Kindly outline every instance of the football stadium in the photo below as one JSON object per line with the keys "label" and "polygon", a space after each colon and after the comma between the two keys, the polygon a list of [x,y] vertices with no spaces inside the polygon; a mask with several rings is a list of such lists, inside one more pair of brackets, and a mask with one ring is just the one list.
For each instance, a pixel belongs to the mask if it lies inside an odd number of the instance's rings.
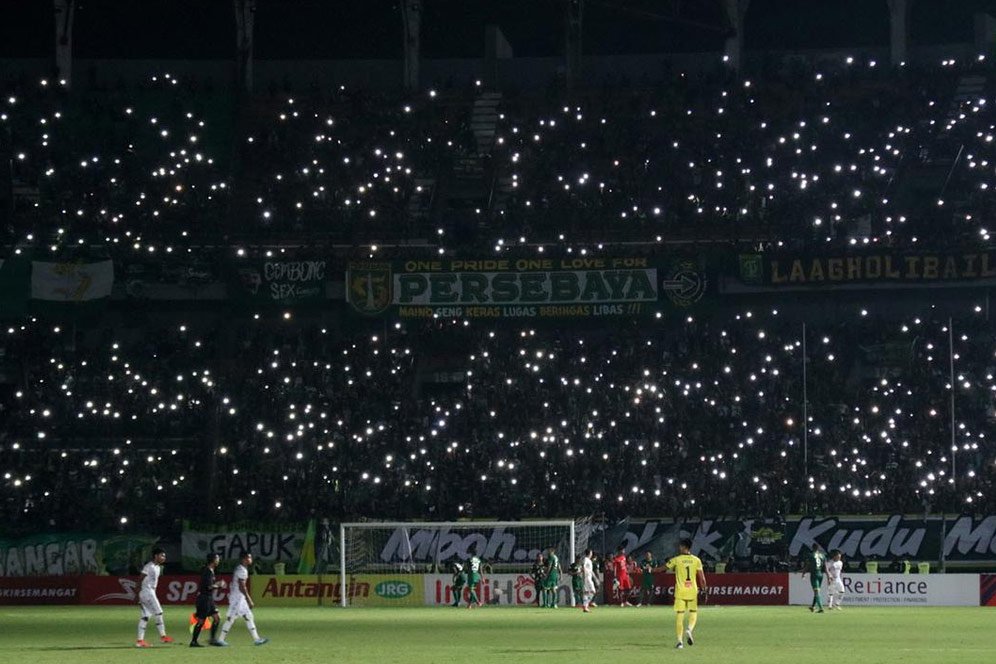
{"label": "football stadium", "polygon": [[996,244],[996,2],[989,0],[154,0],[40,0],[0,6],[0,659],[6,662],[410,662],[725,661],[770,664],[850,656],[878,664],[990,660],[996,600]]}

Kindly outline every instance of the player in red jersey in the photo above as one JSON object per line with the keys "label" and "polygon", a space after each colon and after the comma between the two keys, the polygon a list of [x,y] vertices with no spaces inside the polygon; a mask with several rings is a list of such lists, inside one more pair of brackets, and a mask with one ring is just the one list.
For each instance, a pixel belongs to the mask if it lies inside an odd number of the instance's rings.
{"label": "player in red jersey", "polygon": [[628,572],[628,563],[624,545],[617,549],[615,556],[611,560],[611,566],[614,578],[614,586],[620,598],[620,606],[624,607],[631,606],[629,599],[632,588],[632,582]]}

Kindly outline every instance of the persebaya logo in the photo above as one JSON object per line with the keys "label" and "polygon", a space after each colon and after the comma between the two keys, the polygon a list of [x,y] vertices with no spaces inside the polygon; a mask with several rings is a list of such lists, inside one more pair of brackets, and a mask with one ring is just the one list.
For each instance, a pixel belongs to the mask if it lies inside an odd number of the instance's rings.
{"label": "persebaya logo", "polygon": [[763,276],[763,267],[761,254],[741,254],[739,257],[739,263],[741,280],[745,283],[752,284],[758,284],[762,282]]}
{"label": "persebaya logo", "polygon": [[405,581],[397,580],[390,580],[379,583],[375,589],[376,594],[380,597],[388,599],[401,599],[411,594],[412,590],[411,584]]}
{"label": "persebaya logo", "polygon": [[359,312],[370,315],[382,313],[392,304],[392,271],[389,263],[350,263],[346,276],[347,288],[347,297],[350,304]]}
{"label": "persebaya logo", "polygon": [[662,280],[661,289],[675,306],[684,307],[692,305],[702,298],[707,288],[708,282],[707,276],[699,267],[695,261],[680,261],[670,273],[670,277]]}

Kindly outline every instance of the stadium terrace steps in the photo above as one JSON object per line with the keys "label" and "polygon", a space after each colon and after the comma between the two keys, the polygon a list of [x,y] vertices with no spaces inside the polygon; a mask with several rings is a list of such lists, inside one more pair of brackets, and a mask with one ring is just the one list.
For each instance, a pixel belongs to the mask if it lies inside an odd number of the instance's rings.
{"label": "stadium terrace steps", "polygon": [[471,128],[477,143],[478,154],[483,155],[489,154],[494,146],[498,116],[498,107],[502,99],[502,94],[498,92],[485,92],[480,95],[474,103],[471,121]]}

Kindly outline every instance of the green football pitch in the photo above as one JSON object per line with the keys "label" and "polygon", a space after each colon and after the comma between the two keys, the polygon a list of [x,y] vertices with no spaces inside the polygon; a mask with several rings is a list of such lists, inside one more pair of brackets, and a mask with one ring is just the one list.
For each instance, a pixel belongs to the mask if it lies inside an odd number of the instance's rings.
{"label": "green football pitch", "polygon": [[35,607],[0,607],[0,661],[11,664],[110,662],[253,662],[306,664],[335,661],[351,663],[512,662],[573,663],[580,661],[637,663],[670,661],[793,664],[849,658],[868,664],[952,661],[971,662],[992,661],[996,610],[981,608],[850,608],[817,616],[800,607],[702,607],[694,646],[675,651],[673,614],[668,607],[638,608],[600,607],[587,616],[576,609],[484,608],[475,610],[438,608],[324,609],[259,608],[255,613],[261,634],[272,639],[270,644],[254,647],[243,624],[237,624],[229,637],[230,648],[187,648],[189,609],[166,607],[167,627],[178,643],[154,646],[142,652],[133,647],[138,610],[131,608]]}

